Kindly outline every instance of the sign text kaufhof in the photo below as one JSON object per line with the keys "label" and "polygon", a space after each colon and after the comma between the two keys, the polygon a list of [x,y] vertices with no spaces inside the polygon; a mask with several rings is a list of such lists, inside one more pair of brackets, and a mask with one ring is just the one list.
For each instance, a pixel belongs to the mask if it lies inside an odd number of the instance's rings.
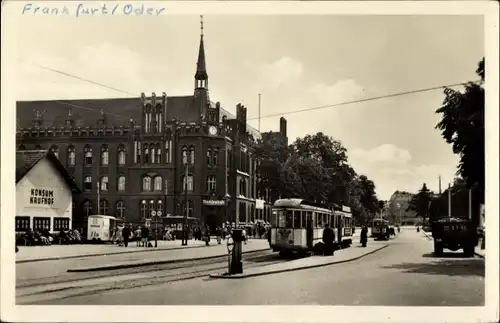
{"label": "sign text kaufhof", "polygon": [[54,192],[53,190],[43,189],[31,189],[30,192],[30,204],[39,205],[53,205],[54,203]]}

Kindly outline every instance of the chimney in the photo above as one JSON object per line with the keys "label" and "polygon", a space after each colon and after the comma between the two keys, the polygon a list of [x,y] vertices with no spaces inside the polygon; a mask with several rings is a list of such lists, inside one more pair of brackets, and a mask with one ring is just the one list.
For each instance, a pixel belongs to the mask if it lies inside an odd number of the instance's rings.
{"label": "chimney", "polygon": [[281,117],[280,120],[280,132],[282,136],[287,137],[287,120],[283,117]]}

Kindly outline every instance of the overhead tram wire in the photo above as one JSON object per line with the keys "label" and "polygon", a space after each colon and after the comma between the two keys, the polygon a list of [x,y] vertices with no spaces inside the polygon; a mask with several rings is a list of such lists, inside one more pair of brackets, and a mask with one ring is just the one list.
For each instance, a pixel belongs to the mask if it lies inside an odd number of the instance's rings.
{"label": "overhead tram wire", "polygon": [[255,120],[261,118],[267,118],[274,117],[305,112],[324,109],[334,107],[345,105],[365,102],[383,99],[401,96],[431,91],[463,85],[466,85],[470,83],[477,83],[482,81],[477,79],[476,81],[466,82],[444,85],[414,90],[373,97],[362,99],[342,102],[334,104],[310,108],[302,109],[291,111],[273,114],[257,117],[248,118],[247,120]]}
{"label": "overhead tram wire", "polygon": [[[317,110],[346,105],[359,103],[395,97],[419,93],[432,91],[447,88],[466,85],[470,83],[474,83],[483,82],[480,80],[475,80],[477,81],[465,82],[443,85],[420,89],[379,96],[356,100],[342,102],[334,104],[315,107],[279,113],[262,116],[259,118],[268,118],[281,116]],[[138,95],[97,82],[90,80],[64,72],[40,65],[26,62],[27,64],[31,65],[79,80],[113,90],[136,97]],[[82,109],[100,113],[100,111],[92,108],[84,107],[74,104],[67,103],[60,100],[54,100],[56,103]],[[126,116],[117,114],[107,113],[107,115],[130,120],[132,116]],[[260,117],[253,117],[246,120],[255,120]]]}

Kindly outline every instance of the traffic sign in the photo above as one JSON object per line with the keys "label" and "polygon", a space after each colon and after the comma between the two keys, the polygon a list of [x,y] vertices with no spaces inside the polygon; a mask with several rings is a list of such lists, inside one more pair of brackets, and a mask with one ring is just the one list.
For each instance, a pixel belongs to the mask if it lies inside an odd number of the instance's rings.
{"label": "traffic sign", "polygon": [[229,253],[231,253],[234,247],[234,242],[232,238],[233,237],[229,237],[227,241],[227,249]]}
{"label": "traffic sign", "polygon": [[160,210],[156,212],[157,216],[160,217],[162,216],[162,211]]}
{"label": "traffic sign", "polygon": [[152,210],[151,213],[152,216],[155,216],[156,215],[156,211],[154,210]]}

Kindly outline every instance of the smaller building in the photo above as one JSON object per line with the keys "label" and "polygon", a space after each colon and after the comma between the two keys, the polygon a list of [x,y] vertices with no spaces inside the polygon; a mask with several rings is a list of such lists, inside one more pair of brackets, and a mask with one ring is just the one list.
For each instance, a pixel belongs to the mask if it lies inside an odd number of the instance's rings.
{"label": "smaller building", "polygon": [[72,229],[72,216],[74,207],[73,198],[73,194],[78,194],[81,192],[77,185],[56,156],[52,153],[45,150],[27,150],[16,152],[16,213],[15,224],[16,232],[29,230],[40,230],[47,229],[51,232],[57,232],[63,229],[65,230]]}

